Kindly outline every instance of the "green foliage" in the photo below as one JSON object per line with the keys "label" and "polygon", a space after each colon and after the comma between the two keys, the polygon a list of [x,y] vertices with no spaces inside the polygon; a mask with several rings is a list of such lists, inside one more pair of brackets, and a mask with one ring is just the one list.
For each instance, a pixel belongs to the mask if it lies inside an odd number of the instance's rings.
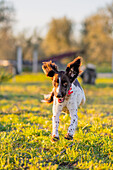
{"label": "green foliage", "polygon": [[111,73],[112,71],[112,66],[109,64],[105,63],[103,64],[98,64],[96,67],[96,71],[99,73]]}
{"label": "green foliage", "polygon": [[11,79],[13,76],[11,73],[8,73],[4,71],[0,70],[0,84]]}
{"label": "green foliage", "polygon": [[[44,74],[24,74],[16,76],[15,82],[8,82],[1,85],[1,93],[7,97],[1,98],[0,111],[0,169],[58,169],[109,169],[113,169],[113,126],[112,121],[113,111],[113,107],[112,103],[113,99],[113,95],[112,91],[113,85],[113,79],[97,79],[95,86],[85,85],[84,86],[85,91],[87,100],[85,105],[79,108],[78,113],[78,127],[74,136],[74,141],[68,141],[64,139],[64,136],[67,132],[68,127],[70,123],[70,116],[67,114],[61,114],[60,119],[59,131],[60,135],[60,141],[51,144],[52,117],[52,105],[45,104],[40,102],[43,97],[42,96],[43,93],[48,94],[49,91],[51,91],[51,81],[48,77],[47,79]],[[75,144],[70,148],[66,149],[67,152],[59,153],[74,142]],[[60,155],[57,158],[54,156],[58,154]]]}

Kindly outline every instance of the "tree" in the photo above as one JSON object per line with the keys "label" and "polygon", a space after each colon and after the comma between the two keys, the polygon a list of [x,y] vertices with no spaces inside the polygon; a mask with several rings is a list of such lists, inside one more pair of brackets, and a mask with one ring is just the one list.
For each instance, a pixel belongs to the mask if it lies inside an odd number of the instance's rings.
{"label": "tree", "polygon": [[83,22],[82,37],[81,46],[82,46],[85,52],[85,54],[86,58],[85,58],[87,62],[89,61],[95,63],[102,63],[100,62],[106,63],[104,62],[110,63],[111,59],[112,50],[113,38],[111,35],[112,29],[112,24],[110,24],[110,20],[111,20],[108,14],[108,13],[104,12],[108,9],[101,9],[95,14],[85,19],[84,24]]}
{"label": "tree", "polygon": [[109,19],[109,23],[110,33],[113,39],[113,1],[111,4],[107,5],[106,11],[106,15],[107,15]]}
{"label": "tree", "polygon": [[13,36],[12,26],[14,22],[14,9],[11,3],[8,2],[4,0],[0,0],[0,58],[3,59],[12,59],[12,57],[14,57],[15,46],[14,43],[15,45],[15,40]]}
{"label": "tree", "polygon": [[14,20],[14,15],[13,17],[14,11],[14,9],[11,3],[9,3],[4,0],[0,0],[0,27],[3,26],[4,28],[5,24],[7,27],[7,25],[11,26],[11,25]]}
{"label": "tree", "polygon": [[40,35],[40,34],[37,29],[34,29],[32,33],[30,35],[29,32],[27,29],[25,29],[21,32],[20,32],[16,38],[16,40],[17,44],[22,46],[23,52],[23,59],[26,60],[31,60],[32,62],[32,57],[34,48],[37,46],[39,58],[41,55],[41,60],[43,56],[43,53],[41,49],[42,39]]}
{"label": "tree", "polygon": [[42,44],[42,47],[46,55],[50,55],[59,53],[70,50],[74,49],[75,42],[73,38],[73,24],[71,20],[66,18],[67,17],[62,17],[64,18],[56,19],[52,19],[52,20],[49,25],[49,30]]}

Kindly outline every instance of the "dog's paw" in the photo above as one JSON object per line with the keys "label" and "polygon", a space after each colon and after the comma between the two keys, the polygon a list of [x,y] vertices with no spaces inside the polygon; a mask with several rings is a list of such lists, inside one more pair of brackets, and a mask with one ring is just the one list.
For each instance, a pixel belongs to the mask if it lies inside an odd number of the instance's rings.
{"label": "dog's paw", "polygon": [[44,100],[41,100],[42,103],[46,103],[48,101]]}
{"label": "dog's paw", "polygon": [[52,93],[48,94],[44,94],[44,99],[46,99],[50,98],[51,94]]}
{"label": "dog's paw", "polygon": [[68,134],[66,134],[64,138],[68,140],[73,140],[73,136],[72,136]]}
{"label": "dog's paw", "polygon": [[51,142],[53,143],[57,142],[59,139],[59,137],[53,136],[52,135]]}

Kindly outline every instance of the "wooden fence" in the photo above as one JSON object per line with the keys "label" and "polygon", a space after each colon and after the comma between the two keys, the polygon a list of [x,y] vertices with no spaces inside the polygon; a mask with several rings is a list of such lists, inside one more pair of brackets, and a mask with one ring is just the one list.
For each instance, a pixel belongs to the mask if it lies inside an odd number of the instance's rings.
{"label": "wooden fence", "polygon": [[0,60],[0,66],[5,67],[13,68],[12,69],[13,74],[21,74],[23,70],[23,67],[30,67],[33,73],[34,71],[34,73],[38,72],[38,68],[40,64],[41,66],[42,62],[52,60],[52,61],[56,61],[56,62],[64,58],[71,57],[77,57],[78,55],[82,55],[83,53],[83,51],[77,51],[64,53],[57,55],[52,56],[46,59],[40,60],[38,60],[38,52],[37,48],[34,48],[33,54],[33,58],[32,61],[24,60],[22,58],[22,47],[18,46],[17,48],[16,55],[16,60]]}

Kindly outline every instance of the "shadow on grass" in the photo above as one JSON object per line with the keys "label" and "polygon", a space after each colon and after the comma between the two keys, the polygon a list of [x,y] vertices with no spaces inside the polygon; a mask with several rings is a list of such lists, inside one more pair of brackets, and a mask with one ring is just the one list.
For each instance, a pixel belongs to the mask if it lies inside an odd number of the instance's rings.
{"label": "shadow on grass", "polygon": [[12,127],[11,129],[11,124],[9,124],[5,126],[4,125],[0,123],[0,132],[5,131],[11,131]]}
{"label": "shadow on grass", "polygon": [[108,87],[113,88],[113,84],[104,83],[100,83],[95,85],[97,86],[95,87],[100,88],[104,88]]}
{"label": "shadow on grass", "polygon": [[8,82],[7,83],[3,83],[2,85],[15,86],[24,86],[22,87],[27,86],[33,86],[31,85],[35,86],[33,85],[38,86],[42,86],[43,83],[45,86],[51,86],[51,83],[47,82],[41,83],[43,82],[26,82],[28,83],[24,82],[12,82],[14,83],[10,82],[12,83]]}
{"label": "shadow on grass", "polygon": [[82,84],[85,89],[85,87],[88,88],[89,86],[89,88],[93,87],[92,88],[94,87],[99,88],[104,88],[108,87],[113,88],[113,84],[111,83],[99,83],[94,85],[86,84]]}
{"label": "shadow on grass", "polygon": [[4,96],[5,95],[0,96],[0,100],[5,100],[3,99],[10,100],[14,100],[15,103],[19,101],[22,101],[26,99],[28,100],[33,99],[37,99],[37,102],[41,102],[41,96],[43,95],[40,94],[36,95],[22,94],[7,94],[7,97],[6,95]]}
{"label": "shadow on grass", "polygon": [[47,117],[51,114],[49,112],[44,114],[45,113],[43,113],[39,110],[33,111],[35,110],[31,110],[23,109],[24,110],[11,111],[7,111],[3,112],[5,111],[0,111],[0,115],[10,115],[14,114],[20,116],[18,115],[27,114],[34,114],[32,115],[37,116],[37,120],[38,118],[38,116]]}

